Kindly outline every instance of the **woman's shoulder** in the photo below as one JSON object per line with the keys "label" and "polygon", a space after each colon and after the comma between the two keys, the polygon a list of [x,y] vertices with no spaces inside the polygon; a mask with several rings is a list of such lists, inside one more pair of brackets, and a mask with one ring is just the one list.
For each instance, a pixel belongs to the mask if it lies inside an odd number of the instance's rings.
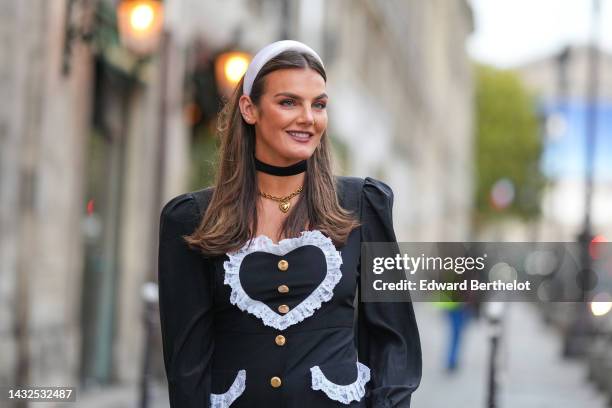
{"label": "woman's shoulder", "polygon": [[183,193],[176,196],[169,200],[164,206],[161,213],[162,219],[185,220],[190,220],[197,221],[201,218],[211,199],[214,187],[208,187],[200,190]]}
{"label": "woman's shoulder", "polygon": [[386,201],[393,201],[394,194],[392,189],[389,185],[384,182],[380,180],[369,177],[366,177],[364,181],[363,190],[363,194],[372,198],[375,198]]}
{"label": "woman's shoulder", "polygon": [[203,214],[208,206],[211,200],[214,190],[214,186],[210,186],[200,190],[195,191],[188,193],[194,199],[197,204],[201,214]]}
{"label": "woman's shoulder", "polygon": [[364,198],[365,197],[374,200],[393,201],[393,191],[391,187],[383,181],[370,177],[360,178],[362,177],[346,176],[336,176],[336,181],[338,194],[341,200],[345,199],[349,196]]}

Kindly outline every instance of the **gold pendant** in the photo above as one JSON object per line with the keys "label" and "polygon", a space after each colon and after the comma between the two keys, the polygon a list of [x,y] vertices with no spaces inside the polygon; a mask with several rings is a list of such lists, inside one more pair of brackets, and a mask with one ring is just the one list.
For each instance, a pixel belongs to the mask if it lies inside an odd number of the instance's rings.
{"label": "gold pendant", "polygon": [[280,209],[283,213],[287,213],[290,207],[290,203],[287,201],[283,201],[279,203],[279,207]]}

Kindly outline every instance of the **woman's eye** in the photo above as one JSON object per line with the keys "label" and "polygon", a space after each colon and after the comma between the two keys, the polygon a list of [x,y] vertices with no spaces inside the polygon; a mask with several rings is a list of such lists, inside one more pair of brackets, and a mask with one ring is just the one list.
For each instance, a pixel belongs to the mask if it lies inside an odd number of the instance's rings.
{"label": "woman's eye", "polygon": [[281,105],[286,106],[292,106],[294,105],[294,101],[290,99],[285,99],[280,102]]}
{"label": "woman's eye", "polygon": [[324,102],[318,102],[313,105],[319,109],[325,109],[327,104]]}

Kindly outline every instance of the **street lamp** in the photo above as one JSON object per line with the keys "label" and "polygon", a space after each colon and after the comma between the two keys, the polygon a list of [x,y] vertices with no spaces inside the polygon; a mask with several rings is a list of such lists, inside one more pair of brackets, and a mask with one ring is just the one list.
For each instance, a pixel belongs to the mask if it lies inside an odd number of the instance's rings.
{"label": "street lamp", "polygon": [[245,73],[252,58],[250,54],[239,51],[230,51],[220,54],[215,61],[215,76],[219,93],[227,98],[232,92]]}
{"label": "street lamp", "polygon": [[585,210],[582,232],[577,236],[582,251],[581,268],[578,278],[578,282],[581,293],[581,302],[577,303],[574,317],[568,328],[564,341],[564,356],[569,357],[581,356],[585,354],[588,342],[594,330],[591,313],[589,313],[587,301],[590,294],[593,260],[589,250],[589,245],[593,239],[592,222],[592,204],[594,176],[594,166],[598,120],[597,113],[599,79],[599,34],[600,0],[593,0],[592,7],[592,36],[589,51],[587,101],[587,116],[585,122],[586,149],[585,162]]}
{"label": "street lamp", "polygon": [[[138,57],[141,61],[159,50],[159,99],[158,149],[157,181],[154,193],[157,203],[162,202],[163,188],[163,176],[165,165],[167,101],[168,83],[169,47],[168,32],[164,32],[164,9],[161,0],[121,0],[117,7],[117,22],[122,45]],[[155,283],[147,283],[143,288],[143,298],[145,302],[145,310],[144,314],[145,328],[142,371],[141,376],[139,407],[146,408],[150,406],[150,395],[152,372],[151,362],[152,356],[152,341],[156,320],[157,288]],[[159,211],[154,211],[154,222],[158,221]],[[156,253],[154,244],[158,241],[152,240],[152,253]],[[156,258],[152,257],[152,265],[156,264]]]}
{"label": "street lamp", "polygon": [[118,27],[122,44],[131,51],[140,56],[145,56],[150,54],[158,48],[160,42],[163,26],[164,13],[163,4],[158,0],[122,0],[117,7]]}
{"label": "street lamp", "polygon": [[[161,0],[120,0],[116,9],[116,14],[118,29],[122,45],[139,58],[141,62],[159,47],[163,28],[164,10]],[[99,21],[98,13],[100,8],[98,3],[74,0],[68,0],[66,3],[64,37],[62,60],[62,75],[68,76],[70,72],[72,51],[76,42],[80,41],[88,45],[94,44],[102,48],[110,47],[108,43],[101,44],[101,39],[106,37],[99,31],[105,31],[109,23],[104,20]],[[98,5],[98,12],[94,6],[94,4]]]}
{"label": "street lamp", "polygon": [[[163,194],[163,185],[165,166],[167,135],[168,93],[168,78],[170,35],[168,31],[164,30],[164,9],[161,0],[121,0],[117,7],[117,14],[118,28],[122,44],[142,60],[158,51],[159,59],[159,107],[157,141],[157,156],[156,179],[154,194],[156,204],[161,203]],[[150,395],[152,372],[151,362],[152,356],[152,341],[156,319],[157,289],[155,284],[150,283],[144,285],[143,296],[145,303],[145,330],[139,404],[139,408],[146,408],[150,406]],[[152,247],[152,254],[156,253],[156,242],[155,238],[151,241]],[[156,259],[154,255],[151,260],[151,271],[155,270]],[[157,225],[159,211],[154,211],[153,222]]]}

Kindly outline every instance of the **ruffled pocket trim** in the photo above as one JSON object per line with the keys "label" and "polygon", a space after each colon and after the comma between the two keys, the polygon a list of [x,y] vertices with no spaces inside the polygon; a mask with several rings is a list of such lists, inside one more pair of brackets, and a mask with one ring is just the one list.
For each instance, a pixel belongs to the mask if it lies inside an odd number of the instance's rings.
{"label": "ruffled pocket trim", "polygon": [[215,394],[211,393],[210,398],[211,408],[226,408],[230,407],[233,403],[244,391],[246,387],[246,370],[239,370],[233,382],[228,391],[222,394]]}
{"label": "ruffled pocket trim", "polygon": [[331,399],[345,404],[349,404],[354,401],[358,401],[362,399],[365,394],[365,386],[370,379],[370,369],[360,362],[356,362],[357,368],[357,379],[353,383],[346,385],[335,384],[328,379],[326,377],[318,366],[311,367],[312,389],[322,391]]}

